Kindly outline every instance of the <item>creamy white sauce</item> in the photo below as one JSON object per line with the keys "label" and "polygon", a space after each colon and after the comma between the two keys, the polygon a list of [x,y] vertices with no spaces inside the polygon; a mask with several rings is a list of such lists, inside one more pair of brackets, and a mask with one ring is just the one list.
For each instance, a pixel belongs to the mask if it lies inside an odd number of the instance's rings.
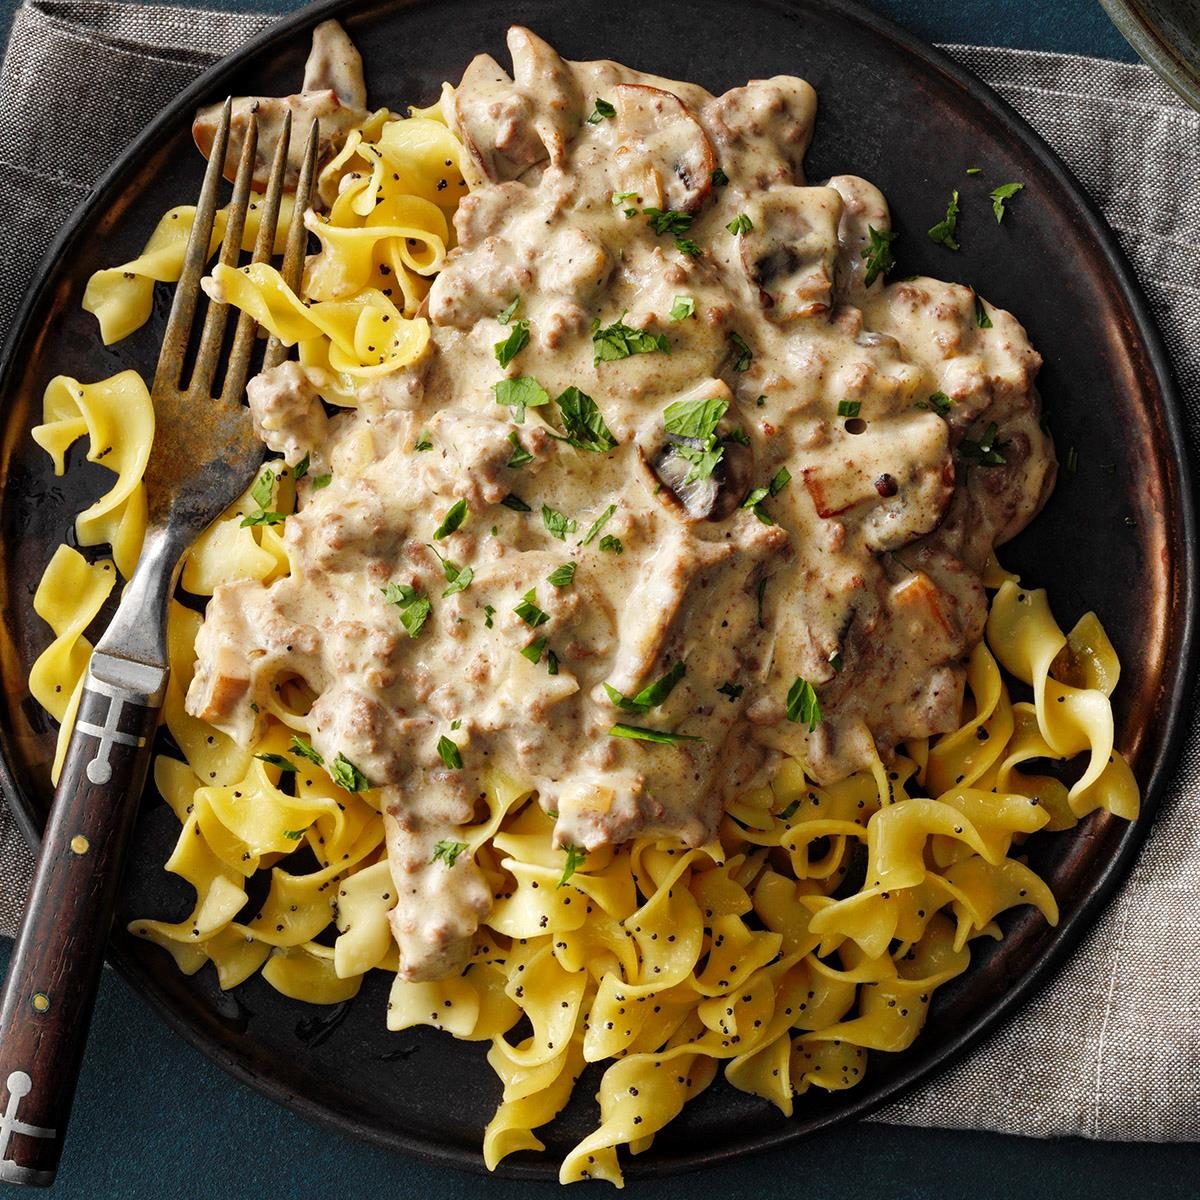
{"label": "creamy white sauce", "polygon": [[[906,738],[947,731],[960,724],[965,658],[982,633],[986,602],[979,574],[994,544],[1014,535],[1035,514],[1054,481],[1053,449],[1041,428],[1033,378],[1041,361],[1012,315],[989,307],[992,328],[978,328],[972,290],[926,278],[864,287],[867,228],[888,229],[887,203],[871,184],[849,176],[808,187],[801,169],[817,106],[811,87],[791,77],[753,82],[719,97],[606,62],[568,64],[526,30],[510,31],[515,80],[487,56],[470,64],[448,115],[471,151],[471,190],[455,218],[459,241],[428,298],[433,348],[423,363],[362,389],[359,409],[327,419],[312,381],[293,363],[253,381],[249,397],[264,440],[294,464],[303,454],[334,479],[323,491],[301,482],[299,511],[285,525],[293,575],[266,588],[252,581],[220,588],[208,607],[188,709],[246,742],[259,734],[278,680],[299,675],[313,692],[312,742],[328,761],[344,753],[383,794],[398,902],[392,916],[404,978],[430,978],[458,968],[492,896],[466,854],[449,870],[432,847],[479,814],[485,772],[494,767],[536,791],[561,843],[590,848],[655,831],[699,845],[713,834],[726,797],[768,777],[779,751],[802,757],[817,780],[840,779]],[[713,483],[695,488],[690,512],[663,481],[679,483],[679,461],[665,461],[664,407],[684,397],[727,400],[722,436],[742,430],[750,445],[728,442]],[[593,397],[619,446],[608,454],[577,450],[550,435],[562,427],[554,404],[531,410],[519,426],[491,389],[503,377],[534,376],[552,398],[573,385]],[[625,323],[666,337],[671,349],[595,364],[591,324]],[[470,516],[437,550],[476,574],[468,589],[444,599],[444,571],[429,544],[443,515],[462,498]],[[634,715],[613,706],[603,683],[631,697],[681,661],[687,671],[662,706]],[[380,590],[395,581],[432,597],[432,614],[412,640]],[[494,319],[518,294],[532,340],[505,371],[492,349],[511,332]],[[687,210],[700,257],[688,258],[642,214],[645,208]],[[824,717],[814,730],[786,718],[786,695],[797,676],[815,686]],[[995,422],[1005,464],[967,467],[956,448]],[[704,739],[662,746],[609,736],[617,720]],[[792,480],[763,504],[770,526],[740,503],[785,466]],[[549,620],[535,630],[513,611],[530,588]],[[541,637],[558,658],[558,674],[520,654]],[[545,528],[543,503],[575,522],[562,542]],[[435,749],[442,734],[460,746],[463,769],[447,769]],[[579,563],[571,586],[556,589],[546,577],[568,559]],[[617,511],[588,547],[582,535],[611,504]],[[954,401],[945,419],[924,405],[939,390]],[[513,432],[534,461],[510,469]],[[589,123],[598,96],[616,106],[616,116]],[[693,298],[694,315],[671,320],[678,296]],[[522,514],[500,504],[512,492],[534,509]],[[725,226],[743,213],[753,228],[736,237]],[[739,372],[735,332],[754,356]],[[603,534],[618,537],[624,553],[600,550]],[[858,418],[838,417],[840,401],[858,402]],[[711,186],[718,165],[730,182]]]}

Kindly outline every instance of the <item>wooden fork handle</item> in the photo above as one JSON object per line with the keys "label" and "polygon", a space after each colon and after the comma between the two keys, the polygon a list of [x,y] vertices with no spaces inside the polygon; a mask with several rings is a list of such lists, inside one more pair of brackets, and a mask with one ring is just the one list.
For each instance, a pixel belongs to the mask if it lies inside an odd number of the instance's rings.
{"label": "wooden fork handle", "polygon": [[68,1123],[129,838],[145,779],[168,672],[96,653],[85,680],[74,728],[40,850],[25,917],[14,948],[0,1007],[0,1181],[44,1187],[53,1182]]}

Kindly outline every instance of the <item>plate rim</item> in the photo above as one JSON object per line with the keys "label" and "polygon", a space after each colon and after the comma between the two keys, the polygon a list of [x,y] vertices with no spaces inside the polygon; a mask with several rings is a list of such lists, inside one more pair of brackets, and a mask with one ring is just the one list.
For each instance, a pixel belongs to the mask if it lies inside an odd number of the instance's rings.
{"label": "plate rim", "polygon": [[[1072,214],[1082,222],[1133,322],[1123,341],[1141,346],[1162,400],[1165,438],[1179,484],[1177,520],[1180,537],[1180,666],[1165,697],[1167,733],[1148,767],[1142,814],[1057,933],[1055,941],[1016,983],[933,1053],[878,1091],[803,1124],[768,1128],[716,1149],[658,1152],[650,1161],[635,1159],[624,1168],[627,1178],[680,1173],[786,1147],[832,1126],[860,1119],[951,1067],[1007,1021],[1062,969],[1129,873],[1146,840],[1154,814],[1171,780],[1188,728],[1188,703],[1198,666],[1200,605],[1196,504],[1182,400],[1172,363],[1139,281],[1100,210],[1053,149],[999,94],[943,51],[854,0],[820,0],[824,8],[885,38],[933,72],[944,75],[1000,121],[1076,203]],[[54,266],[82,234],[88,214],[118,189],[160,134],[241,68],[246,60],[309,31],[322,20],[382,9],[420,7],[427,0],[316,0],[271,24],[207,69],[174,97],[110,165],[72,212],[46,250],[0,353],[0,402],[10,393],[18,348],[27,338],[30,324],[46,293]],[[480,1149],[433,1142],[356,1120],[312,1100],[275,1079],[264,1078],[238,1056],[189,1021],[182,1010],[169,1003],[143,965],[110,942],[105,957],[130,986],[169,1027],[234,1078],[313,1123],[432,1164],[522,1180],[555,1178],[558,1164],[548,1160],[505,1160],[495,1172],[486,1171]],[[0,787],[28,844],[36,853],[41,836],[36,811],[9,762],[7,731],[0,731]],[[797,12],[813,0],[764,0],[779,10]]]}
{"label": "plate rim", "polygon": [[1100,0],[1100,4],[1113,24],[1146,65],[1193,109],[1200,112],[1200,63],[1193,63],[1164,37],[1160,28],[1136,0]]}

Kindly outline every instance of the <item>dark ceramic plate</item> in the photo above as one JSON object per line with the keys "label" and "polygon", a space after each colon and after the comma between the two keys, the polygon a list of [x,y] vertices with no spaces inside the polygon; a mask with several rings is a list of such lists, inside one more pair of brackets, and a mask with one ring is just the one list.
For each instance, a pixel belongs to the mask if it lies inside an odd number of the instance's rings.
{"label": "dark ceramic plate", "polygon": [[1102,5],[1114,23],[1143,60],[1150,66],[1195,109],[1200,110],[1200,0],[1101,0]]}
{"label": "dark ceramic plate", "polygon": [[[1145,816],[1134,826],[1098,815],[1070,834],[1034,839],[1029,853],[1062,902],[1063,922],[1054,930],[1022,910],[1007,922],[1008,938],[979,948],[970,973],[939,992],[926,1031],[911,1051],[874,1057],[866,1083],[850,1092],[803,1096],[793,1120],[722,1084],[701,1095],[633,1166],[635,1174],[685,1168],[792,1141],[808,1132],[864,1112],[944,1063],[1012,1011],[1071,950],[1128,868],[1155,813],[1181,734],[1195,595],[1194,526],[1175,390],[1159,339],[1110,233],[1051,152],[1000,100],[941,55],[848,3],[696,0],[647,6],[640,0],[606,0],[603,22],[584,0],[520,0],[505,6],[439,0],[417,3],[335,0],[285,20],[181,95],[104,180],[54,248],[0,370],[5,419],[0,457],[0,584],[5,604],[0,650],[3,785],[30,829],[39,827],[47,806],[54,732],[27,693],[27,669],[48,638],[30,603],[41,570],[78,511],[105,486],[106,473],[79,463],[59,482],[29,437],[47,378],[61,371],[89,380],[154,363],[167,295],[160,295],[152,324],[116,348],[104,349],[78,300],[90,272],[135,255],[163,209],[197,195],[201,165],[187,135],[192,108],[230,93],[285,94],[299,81],[313,23],[338,14],[365,53],[374,103],[428,102],[481,49],[502,57],[506,23],[526,22],[571,58],[609,57],[720,91],[750,78],[795,72],[816,85],[822,107],[809,163],[811,179],[852,171],[879,183],[893,204],[903,273],[923,271],[977,285],[989,300],[1018,313],[1047,360],[1041,378],[1050,423],[1061,448],[1076,447],[1078,470],[1065,475],[1048,509],[1005,558],[1032,582],[1047,583],[1064,624],[1094,606],[1113,637],[1125,668],[1116,702],[1119,741],[1146,793]],[[238,1077],[304,1114],[373,1140],[444,1162],[478,1168],[481,1132],[500,1095],[481,1048],[428,1032],[389,1034],[384,1026],[385,979],[378,974],[349,1005],[317,1010],[285,1000],[258,979],[222,996],[209,969],[184,979],[163,952],[122,932],[127,919],[154,913],[176,920],[190,910],[185,887],[161,871],[178,827],[168,810],[150,794],[140,818],[110,959],[180,1032]],[[538,1177],[595,1122],[592,1079],[584,1079],[575,1102],[549,1134],[546,1160],[509,1162],[506,1173]],[[962,253],[952,254],[925,237],[955,187],[963,192]],[[986,190],[1009,179],[1027,184],[1002,227],[993,220]]]}

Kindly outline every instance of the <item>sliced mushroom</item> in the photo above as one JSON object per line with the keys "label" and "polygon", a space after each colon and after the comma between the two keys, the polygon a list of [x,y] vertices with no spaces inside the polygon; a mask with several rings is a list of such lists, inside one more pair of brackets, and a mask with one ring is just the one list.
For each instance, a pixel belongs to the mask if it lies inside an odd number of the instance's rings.
{"label": "sliced mushroom", "polygon": [[[708,474],[698,474],[696,464],[687,452],[703,452],[707,447],[698,439],[666,431],[659,420],[638,442],[639,460],[647,474],[651,490],[660,503],[676,516],[688,522],[725,519],[735,511],[750,488],[754,462],[751,448],[728,439],[736,426],[736,416],[729,406],[716,430],[717,444],[720,448],[720,459]],[[679,397],[678,402],[718,399],[732,407],[732,393],[724,383],[715,379],[701,382]]]}
{"label": "sliced mushroom", "polygon": [[[231,181],[235,176],[251,115],[257,117],[258,135],[254,183],[260,189],[266,185],[273,153],[289,110],[293,121],[285,188],[295,188],[308,130],[313,118],[320,124],[320,159],[330,156],[336,143],[366,119],[366,92],[361,56],[339,23],[330,19],[315,28],[301,92],[287,97],[242,97],[233,99],[232,118],[223,174]],[[223,105],[214,104],[198,110],[191,127],[195,143],[205,159],[210,158]]]}
{"label": "sliced mushroom", "polygon": [[545,42],[520,25],[510,28],[507,39],[514,66],[515,80],[489,55],[480,55],[471,61],[454,95],[453,116],[457,130],[469,152],[476,176],[467,180],[475,187],[485,182],[513,181],[544,162],[562,162],[568,141],[583,119],[583,95],[567,63]]}
{"label": "sliced mushroom", "polygon": [[700,118],[711,134],[726,172],[744,187],[766,187],[774,183],[803,183],[803,160],[811,139],[817,104],[813,87],[799,79],[781,76],[752,82],[743,87],[733,89],[705,105]]}
{"label": "sliced mushroom", "polygon": [[[871,183],[857,176],[839,175],[829,179],[827,185],[842,197],[843,206],[838,228],[839,253],[837,257],[836,278],[839,291],[844,295],[863,291],[868,270],[867,253],[871,244],[871,229],[883,235],[891,231],[890,211],[882,192]],[[883,272],[879,271],[871,284],[882,286]]]}
{"label": "sliced mushroom", "polygon": [[712,144],[698,120],[675,94],[658,88],[634,84],[620,84],[614,90],[617,124],[618,148],[615,156],[621,190],[637,194],[646,206],[691,213],[697,212],[711,189],[711,176],[716,164]]}
{"label": "sliced mushroom", "polygon": [[835,267],[839,249],[838,228],[843,206],[840,195],[831,188],[779,187],[762,193],[746,205],[745,212],[753,227],[739,237],[740,256],[748,278],[758,289],[760,301],[771,320],[778,323],[825,314],[832,308]]}

